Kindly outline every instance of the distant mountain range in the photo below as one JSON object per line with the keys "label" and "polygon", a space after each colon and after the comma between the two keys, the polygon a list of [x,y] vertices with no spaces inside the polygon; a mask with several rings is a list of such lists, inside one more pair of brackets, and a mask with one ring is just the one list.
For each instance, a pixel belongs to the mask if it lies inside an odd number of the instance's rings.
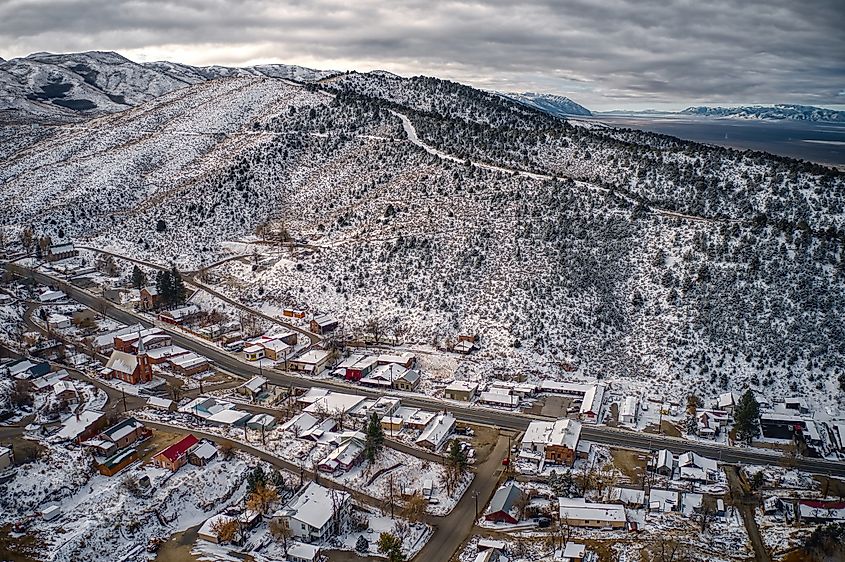
{"label": "distant mountain range", "polygon": [[682,114],[712,117],[727,117],[749,119],[817,121],[838,122],[845,122],[845,111],[839,111],[811,106],[782,104],[771,106],[710,107],[704,106],[690,107],[680,112]]}
{"label": "distant mountain range", "polygon": [[86,114],[115,112],[153,99],[177,89],[216,78],[238,76],[263,76],[304,81],[319,79],[337,73],[330,71],[319,71],[292,65],[275,64],[238,68],[218,66],[200,67],[168,62],[136,63],[114,52],[90,51],[91,52],[60,54],[35,53],[28,56],[9,60],[0,59],[0,110],[30,118],[53,120],[72,120]]}
{"label": "distant mountain range", "polygon": [[528,92],[524,93],[507,93],[501,95],[527,106],[532,107],[553,115],[565,117],[566,116],[588,116],[593,115],[591,111],[567,97],[558,95]]}

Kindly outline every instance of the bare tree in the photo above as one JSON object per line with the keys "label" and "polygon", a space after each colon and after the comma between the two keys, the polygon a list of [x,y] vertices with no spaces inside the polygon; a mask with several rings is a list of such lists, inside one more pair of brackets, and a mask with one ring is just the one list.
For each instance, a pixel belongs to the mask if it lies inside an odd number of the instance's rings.
{"label": "bare tree", "polygon": [[381,337],[383,334],[383,328],[381,323],[378,318],[373,317],[366,322],[365,328],[367,332],[371,335],[375,344],[379,344]]}
{"label": "bare tree", "polygon": [[28,257],[31,253],[33,248],[33,231],[31,227],[27,226],[22,231],[20,237],[20,241]]}
{"label": "bare tree", "polygon": [[286,519],[278,518],[270,521],[270,522],[268,527],[272,537],[277,541],[282,542],[285,555],[287,558],[288,550],[288,539],[292,538],[293,534]]}

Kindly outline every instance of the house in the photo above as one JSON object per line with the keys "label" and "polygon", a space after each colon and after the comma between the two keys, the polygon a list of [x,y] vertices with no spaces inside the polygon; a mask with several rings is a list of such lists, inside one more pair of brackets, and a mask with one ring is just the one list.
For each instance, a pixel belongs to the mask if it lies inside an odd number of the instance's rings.
{"label": "house", "polygon": [[317,562],[323,559],[320,554],[321,548],[318,546],[291,540],[287,550],[287,560],[290,562]]}
{"label": "house", "polygon": [[14,465],[14,458],[13,451],[10,447],[0,446],[0,472]]}
{"label": "house", "polygon": [[160,304],[160,296],[156,287],[157,286],[145,286],[140,291],[140,308],[145,311],[149,311],[157,309]]}
{"label": "house", "polygon": [[516,503],[524,496],[523,491],[512,482],[500,488],[496,491],[491,501],[487,512],[484,516],[485,520],[493,522],[502,522],[512,524],[518,523],[519,517],[514,508]]}
{"label": "house", "polygon": [[619,411],[619,422],[626,424],[634,424],[637,422],[639,405],[638,399],[633,396],[628,396],[623,402]]}
{"label": "house", "polygon": [[519,396],[496,392],[482,392],[479,397],[479,402],[483,404],[511,409],[518,407],[521,400],[520,400]]}
{"label": "house", "polygon": [[65,420],[57,434],[59,439],[73,441],[79,444],[89,439],[97,434],[104,426],[106,422],[106,417],[104,412],[96,410],[84,410],[71,416]]}
{"label": "house", "polygon": [[585,422],[590,423],[597,423],[600,417],[606,386],[602,384],[594,385],[585,393],[580,410],[580,419]]}
{"label": "house", "polygon": [[378,418],[391,415],[397,411],[401,404],[400,398],[389,396],[380,396],[367,411],[367,415],[368,417],[375,413]]}
{"label": "house", "polygon": [[732,392],[726,392],[719,395],[716,401],[716,409],[726,412],[729,415],[733,415],[734,410],[739,401],[738,396]]}
{"label": "house", "polygon": [[565,544],[564,548],[555,550],[554,557],[554,562],[582,562],[586,555],[586,545],[582,543],[578,543],[570,541]]}
{"label": "house", "polygon": [[54,313],[48,315],[47,319],[47,323],[51,329],[61,329],[70,328],[72,323],[72,319],[68,316],[63,314]]}
{"label": "house", "polygon": [[266,391],[268,382],[267,379],[261,376],[254,376],[248,381],[235,389],[240,394],[246,396],[253,400],[254,400],[262,393]]}
{"label": "house", "polygon": [[56,398],[69,404],[75,404],[79,403],[79,394],[74,383],[68,380],[61,380],[53,384],[53,392]]}
{"label": "house", "polygon": [[681,495],[681,511],[686,515],[691,515],[695,513],[700,513],[703,503],[703,494],[690,492],[686,492]]}
{"label": "house", "polygon": [[402,430],[404,425],[404,419],[399,416],[395,416],[389,415],[381,418],[380,422],[382,427],[383,431],[391,433],[398,432]]}
{"label": "house", "polygon": [[305,312],[301,310],[297,309],[285,308],[283,311],[283,316],[292,318],[303,319],[305,316]]}
{"label": "house", "polygon": [[61,515],[62,511],[60,506],[56,505],[51,505],[41,512],[43,521],[51,521],[57,518]]}
{"label": "house", "polygon": [[38,298],[39,302],[44,303],[61,301],[67,297],[64,293],[59,291],[47,290],[40,294]]}
{"label": "house", "polygon": [[138,384],[144,382],[149,382],[153,380],[152,366],[148,358],[145,353],[141,353],[134,355],[114,349],[102,373],[109,379],[116,378],[130,384]]}
{"label": "house", "polygon": [[264,358],[266,351],[264,347],[259,345],[250,345],[243,348],[244,356],[247,361],[258,361]]}
{"label": "house", "polygon": [[541,382],[539,389],[541,393],[545,393],[560,394],[569,397],[583,400],[588,390],[589,390],[594,386],[585,384],[571,383],[545,380]]}
{"label": "house", "polygon": [[728,420],[728,414],[722,411],[704,410],[700,410],[697,414],[697,427],[699,436],[707,438],[715,438],[721,432],[721,428],[726,427]]}
{"label": "house", "polygon": [[667,449],[663,449],[658,451],[652,463],[652,469],[659,474],[671,477],[674,471],[674,467],[675,461],[673,453]]}
{"label": "house", "polygon": [[150,396],[147,401],[147,406],[156,409],[168,411],[175,411],[175,404],[172,400],[164,398],[154,396]]}
{"label": "house", "polygon": [[145,328],[139,324],[134,324],[136,325],[129,326],[95,337],[92,342],[92,346],[97,353],[105,354],[110,352],[114,349],[115,337],[140,332]]}
{"label": "house", "polygon": [[456,424],[456,419],[452,414],[446,413],[441,413],[434,417],[423,430],[416,440],[416,444],[436,452],[454,432]]}
{"label": "house", "polygon": [[47,249],[45,257],[46,261],[53,262],[72,257],[78,256],[78,250],[76,250],[72,242],[65,242],[67,243],[52,244]]}
{"label": "house", "polygon": [[559,521],[565,521],[570,525],[579,527],[624,529],[627,524],[625,509],[621,504],[588,503],[584,498],[562,498],[558,498],[559,506]]}
{"label": "house", "polygon": [[845,502],[841,501],[801,500],[799,502],[799,513],[801,521],[807,523],[825,523],[833,521],[845,521]]}
{"label": "house", "polygon": [[572,465],[577,455],[577,450],[581,432],[581,423],[575,420],[564,418],[554,421],[543,421],[537,420],[530,423],[523,437],[521,444],[520,457],[530,458],[544,463],[548,462],[570,466]]}
{"label": "house", "polygon": [[[349,381],[359,381],[370,376],[370,375],[378,365],[378,357],[374,356],[364,356],[353,364],[346,367],[345,372],[345,379]],[[390,386],[389,381],[387,386]]]}
{"label": "house", "polygon": [[50,363],[46,361],[37,361],[26,359],[21,359],[10,363],[5,366],[5,370],[8,376],[17,379],[25,379],[29,380],[46,375],[51,371]]}
{"label": "house", "polygon": [[461,340],[454,345],[453,350],[456,353],[464,354],[465,355],[470,353],[475,348],[475,344],[473,341],[465,340]]}
{"label": "house", "polygon": [[273,429],[277,423],[277,419],[273,415],[266,413],[261,413],[253,416],[246,422],[246,426],[250,429],[268,431]]}
{"label": "house", "polygon": [[648,502],[649,511],[656,512],[663,512],[678,511],[680,504],[680,494],[674,490],[652,488],[649,492],[649,504]]}
{"label": "house", "polygon": [[471,383],[463,381],[455,381],[446,386],[444,393],[444,397],[448,399],[457,400],[468,402],[473,400],[477,396],[479,385],[476,383]]}
{"label": "house", "polygon": [[137,441],[145,439],[153,433],[134,417],[130,417],[106,429],[99,435],[99,439],[107,441],[114,444],[114,449],[122,449]]}
{"label": "house", "polygon": [[422,430],[428,425],[435,416],[435,414],[431,412],[420,410],[416,410],[403,419],[405,427],[414,430]]}
{"label": "house", "polygon": [[328,454],[328,456],[318,463],[318,470],[333,474],[344,472],[359,464],[364,459],[365,441],[358,436],[353,435],[344,439],[341,444]]}
{"label": "house", "polygon": [[705,482],[713,482],[717,479],[718,473],[717,461],[699,455],[694,452],[687,452],[679,456],[678,461],[678,465],[681,479]]}
{"label": "house", "polygon": [[205,521],[198,531],[197,534],[198,538],[217,544],[219,540],[216,531],[213,529],[221,522],[235,521],[237,518],[221,513],[211,517]]}
{"label": "house", "polygon": [[805,398],[796,396],[784,398],[776,407],[776,411],[782,409],[802,414],[806,414],[810,413],[810,409]]}
{"label": "house", "polygon": [[378,361],[379,365],[385,365],[394,364],[409,369],[413,367],[416,361],[415,355],[411,352],[406,351],[394,354],[383,354],[378,356]]}
{"label": "house", "polygon": [[182,466],[188,462],[188,453],[199,441],[195,436],[189,434],[177,442],[169,446],[154,456],[153,460],[156,465],[162,468],[166,468],[175,472]]}
{"label": "house", "polygon": [[249,412],[238,410],[234,408],[227,408],[209,416],[204,420],[209,424],[220,427],[240,427],[245,426],[246,423],[253,415]]}
{"label": "house", "polygon": [[101,461],[96,463],[97,470],[102,474],[109,477],[113,476],[126,467],[138,460],[137,448],[131,447],[130,448],[122,449]]}
{"label": "house", "polygon": [[276,512],[273,516],[285,522],[293,537],[312,543],[321,543],[337,534],[347,517],[350,509],[350,495],[346,492],[327,489],[313,482],[309,482],[284,508]]}
{"label": "house", "polygon": [[218,455],[218,450],[215,444],[209,441],[204,440],[188,450],[188,462],[197,466],[205,466]]}
{"label": "house", "polygon": [[280,331],[274,332],[268,336],[265,336],[266,339],[271,340],[277,340],[282,342],[292,347],[296,346],[298,339],[298,335],[296,331],[285,329],[281,329]]}
{"label": "house", "polygon": [[194,319],[202,312],[199,306],[192,304],[170,310],[166,310],[159,313],[158,318],[161,321],[174,325],[178,325],[191,322]]}
{"label": "house", "polygon": [[171,357],[168,361],[173,371],[184,376],[191,376],[209,370],[210,364],[206,358],[192,352]]}
{"label": "house", "polygon": [[318,397],[302,411],[322,417],[329,415],[356,412],[366,401],[363,396],[349,394],[329,391]]}
{"label": "house", "polygon": [[410,392],[416,391],[420,384],[421,380],[421,376],[419,371],[414,369],[406,369],[399,378],[394,378],[393,383],[394,388],[398,390]]}
{"label": "house", "polygon": [[294,347],[285,342],[280,339],[270,339],[257,342],[255,344],[264,348],[264,357],[274,361],[286,361],[289,356],[294,352]]}
{"label": "house", "polygon": [[328,351],[317,349],[312,349],[299,357],[289,362],[289,369],[291,370],[304,372],[313,375],[319,375],[325,368],[330,359],[331,355]]}
{"label": "house", "polygon": [[629,508],[642,508],[645,504],[645,490],[617,487],[611,487],[608,492],[607,501],[613,503],[619,503]]}
{"label": "house", "polygon": [[310,331],[317,334],[322,335],[329,333],[336,329],[338,325],[338,321],[333,317],[326,314],[314,316],[310,322]]}

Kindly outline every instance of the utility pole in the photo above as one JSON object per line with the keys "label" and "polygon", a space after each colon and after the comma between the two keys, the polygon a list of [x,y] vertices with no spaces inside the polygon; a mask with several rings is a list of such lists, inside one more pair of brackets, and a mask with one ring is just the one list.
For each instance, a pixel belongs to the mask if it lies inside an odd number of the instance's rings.
{"label": "utility pole", "polygon": [[475,500],[475,521],[477,522],[479,516],[478,499],[480,493],[477,489],[472,494]]}
{"label": "utility pole", "polygon": [[391,519],[395,518],[394,517],[394,506],[393,485],[393,478],[392,473],[389,480],[390,488],[390,499],[391,515]]}
{"label": "utility pole", "polygon": [[121,389],[123,406],[123,408],[125,415],[127,412],[127,407],[125,393],[125,391],[122,386]]}

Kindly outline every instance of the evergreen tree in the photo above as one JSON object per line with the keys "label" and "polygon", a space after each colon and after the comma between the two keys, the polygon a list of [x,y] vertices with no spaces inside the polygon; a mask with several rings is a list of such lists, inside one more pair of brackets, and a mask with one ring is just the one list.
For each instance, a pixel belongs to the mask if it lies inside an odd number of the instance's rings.
{"label": "evergreen tree", "polygon": [[401,539],[390,533],[384,532],[380,534],[378,542],[378,550],[387,557],[388,562],[405,562],[405,557],[401,549],[402,543]]}
{"label": "evergreen tree", "polygon": [[172,302],[175,307],[185,302],[187,295],[187,290],[182,279],[180,274],[175,265],[173,265],[170,272],[172,287]]}
{"label": "evergreen tree", "polygon": [[375,461],[383,446],[384,440],[384,433],[377,414],[373,411],[366,428],[366,436],[365,451],[366,457],[371,463]]}
{"label": "evergreen tree", "polygon": [[169,306],[172,302],[173,286],[170,270],[161,270],[156,275],[156,287],[161,301],[165,306]]}
{"label": "evergreen tree", "polygon": [[758,402],[749,388],[742,396],[735,409],[734,417],[735,419],[735,427],[738,438],[743,440],[750,444],[752,439],[760,434],[759,426],[760,410]]}
{"label": "evergreen tree", "polygon": [[132,273],[132,282],[134,287],[140,289],[146,285],[147,281],[147,277],[143,270],[142,270],[136,265],[134,265]]}

